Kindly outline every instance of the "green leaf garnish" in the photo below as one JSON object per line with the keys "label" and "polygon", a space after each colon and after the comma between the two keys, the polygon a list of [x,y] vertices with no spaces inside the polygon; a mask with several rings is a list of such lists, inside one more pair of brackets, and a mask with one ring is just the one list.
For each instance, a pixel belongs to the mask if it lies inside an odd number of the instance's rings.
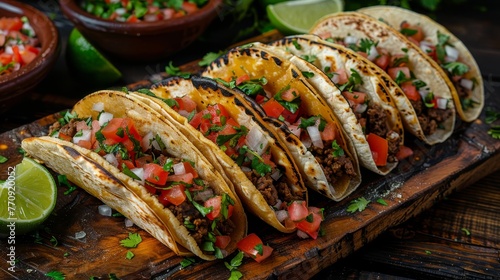
{"label": "green leaf garnish", "polygon": [[214,61],[220,56],[226,52],[222,50],[218,52],[210,52],[206,53],[203,57],[198,63],[199,66],[204,67],[209,65]]}
{"label": "green leaf garnish", "polygon": [[57,271],[53,270],[45,274],[45,276],[52,278],[50,279],[58,280],[62,280],[67,279],[64,277],[66,277],[64,273]]}
{"label": "green leaf garnish", "polygon": [[189,78],[191,75],[191,73],[187,72],[182,72],[179,67],[177,67],[173,65],[173,61],[170,61],[168,65],[165,68],[166,73],[172,76],[179,76],[183,78]]}
{"label": "green leaf garnish", "polygon": [[127,248],[136,248],[142,240],[142,239],[139,233],[132,233],[130,231],[128,237],[122,240],[120,240],[120,245]]}
{"label": "green leaf garnish", "polygon": [[347,208],[347,212],[351,213],[355,213],[357,211],[361,212],[365,210],[367,206],[370,202],[363,197],[360,197],[360,198],[352,200]]}
{"label": "green leaf garnish", "polygon": [[135,256],[134,253],[129,250],[130,251],[127,251],[126,255],[126,259],[130,260],[131,259]]}

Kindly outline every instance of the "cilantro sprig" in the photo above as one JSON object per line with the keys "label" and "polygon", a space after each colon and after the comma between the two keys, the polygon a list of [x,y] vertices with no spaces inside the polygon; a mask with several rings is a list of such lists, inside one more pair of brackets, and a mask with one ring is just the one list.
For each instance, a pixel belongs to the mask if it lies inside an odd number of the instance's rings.
{"label": "cilantro sprig", "polygon": [[142,239],[139,233],[135,233],[129,232],[128,237],[124,239],[120,240],[120,245],[127,248],[136,248],[142,241]]}
{"label": "cilantro sprig", "polygon": [[229,280],[237,280],[241,278],[243,276],[241,272],[237,270],[238,268],[242,263],[242,262],[244,255],[242,251],[240,251],[229,261],[231,262],[224,262],[224,264],[226,267],[231,273]]}
{"label": "cilantro sprig", "polygon": [[342,91],[347,91],[352,92],[357,85],[362,85],[363,83],[362,79],[360,75],[356,70],[351,68],[351,70],[350,68],[351,74],[349,78],[348,77],[348,82],[342,85],[338,85],[339,90]]}
{"label": "cilantro sprig", "polygon": [[360,197],[360,198],[352,200],[347,208],[347,212],[351,213],[355,213],[356,211],[360,212],[364,211],[370,202],[370,201],[364,198],[365,197]]}
{"label": "cilantro sprig", "polygon": [[179,76],[183,78],[189,78],[191,75],[191,73],[181,71],[180,68],[173,65],[173,61],[170,61],[168,65],[165,68],[166,73],[172,76]]}

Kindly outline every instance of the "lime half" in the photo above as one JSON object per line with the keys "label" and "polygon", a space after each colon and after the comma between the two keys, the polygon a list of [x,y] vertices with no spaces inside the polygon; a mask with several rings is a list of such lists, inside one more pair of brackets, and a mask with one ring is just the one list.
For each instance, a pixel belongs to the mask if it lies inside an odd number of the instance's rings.
{"label": "lime half", "polygon": [[308,33],[313,26],[315,22],[325,15],[343,11],[344,3],[342,0],[297,0],[295,1],[291,1],[283,2],[267,6],[267,14],[271,23],[281,32],[286,35]]}
{"label": "lime half", "polygon": [[97,49],[75,28],[73,28],[68,39],[68,42],[66,52],[67,64],[84,83],[99,86],[106,86],[111,85],[122,77],[122,73]]}
{"label": "lime half", "polygon": [[5,235],[24,234],[36,229],[39,225],[47,219],[55,207],[57,195],[57,187],[53,177],[44,166],[25,156],[21,163],[8,170],[9,178],[0,184],[0,234]]}

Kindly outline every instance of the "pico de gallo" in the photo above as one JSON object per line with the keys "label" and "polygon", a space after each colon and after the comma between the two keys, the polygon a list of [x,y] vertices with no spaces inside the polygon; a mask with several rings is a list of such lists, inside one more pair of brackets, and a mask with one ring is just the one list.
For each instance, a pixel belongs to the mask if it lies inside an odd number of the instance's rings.
{"label": "pico de gallo", "polygon": [[470,70],[469,66],[461,61],[460,52],[449,42],[450,36],[442,33],[438,31],[436,35],[438,44],[434,45],[431,40],[418,24],[412,25],[405,21],[400,24],[400,32],[404,35],[411,41],[418,46],[443,68],[453,83],[461,100],[462,109],[466,110],[473,107],[479,103],[471,98],[472,94],[472,91],[477,83],[474,77],[469,77],[468,73]]}
{"label": "pico de gallo", "polygon": [[26,16],[21,17],[4,17],[0,18],[0,76],[8,74],[18,70],[22,67],[28,64],[36,58],[41,50],[40,45],[35,32]]}
{"label": "pico de gallo", "polygon": [[[248,128],[244,125],[240,125],[224,105],[217,103],[210,104],[201,110],[197,109],[197,104],[188,96],[163,99],[163,101],[180,114],[186,117],[190,124],[215,144],[240,166],[247,177],[262,195],[270,207],[274,210],[279,221],[288,228],[293,228],[297,227],[292,219],[293,215],[289,212],[290,206],[297,202],[306,205],[304,194],[300,192],[296,193],[288,184],[281,168],[276,162],[271,151],[271,143],[263,134],[258,126]],[[317,228],[304,227],[304,231],[313,238],[317,237],[321,220],[315,220]]]}
{"label": "pico de gallo", "polygon": [[123,22],[128,22],[132,23],[145,21],[146,22],[165,20],[187,16],[199,10],[208,0],[189,0],[191,1],[177,0],[85,0],[81,2],[81,7],[86,11],[98,17],[105,19]]}
{"label": "pico de gallo", "polygon": [[442,123],[452,116],[453,112],[447,107],[450,100],[441,97],[431,91],[429,86],[422,80],[416,77],[412,71],[408,55],[406,49],[402,49],[400,53],[396,54],[391,54],[387,49],[377,46],[378,43],[366,38],[358,38],[354,36],[348,36],[344,38],[325,38],[337,44],[341,44],[357,52],[373,62],[388,74],[401,88],[411,103],[418,117],[419,122],[425,135],[431,135],[438,129],[442,128]]}
{"label": "pico de gallo", "polygon": [[281,120],[287,126],[289,130],[299,138],[304,145],[314,156],[322,168],[329,183],[333,185],[339,177],[346,176],[352,178],[356,176],[356,172],[353,164],[351,160],[340,145],[342,140],[335,124],[328,122],[321,114],[313,115],[307,115],[302,102],[302,97],[298,90],[288,85],[276,92],[266,89],[268,82],[265,77],[251,79],[247,73],[238,77],[234,76],[228,81],[217,79],[220,82],[231,88],[237,88],[256,101],[264,111],[267,116]]}
{"label": "pico de gallo", "polygon": [[231,240],[230,234],[234,229],[234,224],[228,219],[232,216],[234,201],[227,193],[217,194],[209,185],[196,171],[194,162],[169,155],[161,138],[156,132],[149,132],[144,135],[140,134],[131,118],[114,116],[110,112],[105,112],[103,103],[95,103],[93,109],[99,112],[97,119],[79,117],[68,113],[51,127],[50,136],[65,140],[100,154],[104,159],[140,184],[166,208],[171,211],[186,228],[203,251],[207,254],[213,254],[218,258],[223,258],[227,254],[224,250]]}

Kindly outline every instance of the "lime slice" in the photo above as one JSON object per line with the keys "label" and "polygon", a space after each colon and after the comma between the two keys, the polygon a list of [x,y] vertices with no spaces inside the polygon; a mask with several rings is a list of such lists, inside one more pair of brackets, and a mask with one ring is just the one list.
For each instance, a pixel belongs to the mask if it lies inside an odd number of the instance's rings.
{"label": "lime slice", "polygon": [[44,166],[25,156],[21,163],[8,170],[9,178],[0,184],[0,234],[4,235],[21,234],[27,233],[35,229],[48,218],[55,206],[57,195],[57,187],[53,177]]}
{"label": "lime slice", "polygon": [[111,85],[122,77],[121,72],[98,50],[75,28],[73,28],[68,39],[68,42],[66,52],[67,63],[71,70],[75,71],[78,78],[83,80],[85,84],[90,84],[98,86],[106,86]]}
{"label": "lime slice", "polygon": [[343,11],[344,3],[342,0],[299,0],[295,1],[291,1],[283,2],[267,6],[266,10],[270,21],[279,31],[286,35],[299,34],[308,33],[313,26],[315,22],[325,15]]}

